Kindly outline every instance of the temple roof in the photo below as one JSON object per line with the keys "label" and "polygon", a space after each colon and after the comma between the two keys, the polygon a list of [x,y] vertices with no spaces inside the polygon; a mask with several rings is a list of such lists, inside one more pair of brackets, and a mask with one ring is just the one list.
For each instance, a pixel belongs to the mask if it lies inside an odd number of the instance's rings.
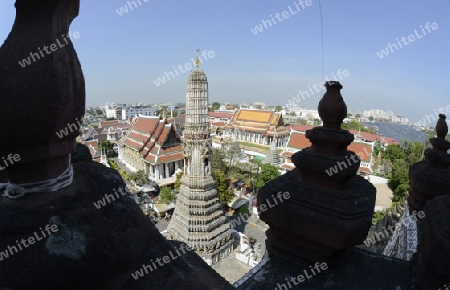
{"label": "temple roof", "polygon": [[179,136],[176,134],[173,123],[169,123],[166,119],[161,119],[158,117],[152,117],[140,116],[135,121],[127,134],[120,142],[120,146],[125,146],[135,151],[139,152],[140,156],[147,162],[154,164],[160,164],[182,159],[183,157],[181,142]]}
{"label": "temple roof", "polygon": [[271,136],[277,135],[278,136],[285,136],[289,135],[289,131],[286,127],[283,120],[282,116],[280,112],[264,110],[244,109],[238,109],[234,114],[232,118],[226,128],[232,128],[236,130],[259,133],[259,134]]}

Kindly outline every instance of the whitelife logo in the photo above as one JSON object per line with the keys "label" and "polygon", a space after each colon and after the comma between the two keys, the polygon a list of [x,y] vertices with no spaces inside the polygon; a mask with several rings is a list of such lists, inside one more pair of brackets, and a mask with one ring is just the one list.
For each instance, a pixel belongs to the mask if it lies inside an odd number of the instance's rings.
{"label": "whitelife logo", "polygon": [[[116,189],[113,189],[115,196],[112,194],[106,194],[104,195],[105,197],[93,203],[96,208],[99,209],[115,201],[117,197],[117,199],[118,199],[124,196],[128,193],[126,189],[124,190],[121,186],[116,192]],[[119,191],[121,195],[119,195],[117,191]]]}
{"label": "whitelife logo", "polygon": [[[184,66],[180,65],[176,68],[173,65],[173,72],[171,71],[168,72],[166,70],[165,73],[161,78],[156,78],[158,79],[153,81],[156,86],[159,87],[163,84],[165,84],[167,78],[167,82],[175,78],[175,77],[180,75],[179,71],[184,74],[185,73],[189,71],[194,67],[196,66],[196,60],[193,58],[191,58],[191,63],[192,61],[193,67],[189,62],[184,64]],[[199,54],[199,59],[201,63],[205,62],[210,58],[214,58],[215,54],[213,50],[208,51],[208,53],[205,49],[200,56]],[[182,69],[184,68],[185,70]]]}
{"label": "whitelife logo", "polygon": [[176,246],[174,249],[177,254],[178,255],[173,255],[172,251],[169,251],[169,255],[166,255],[161,258],[156,258],[154,262],[152,258],[151,263],[151,265],[142,265],[141,269],[136,271],[130,275],[136,280],[151,272],[155,271],[158,267],[155,263],[156,262],[161,267],[180,257],[184,254],[186,254],[186,251],[192,251],[193,249],[188,245],[184,243],[181,243],[179,250],[183,253],[181,254],[178,250]]}
{"label": "whitelife logo", "polygon": [[[295,2],[294,3],[296,9],[292,9],[292,7],[288,5],[288,11],[284,11],[281,13],[277,13],[275,14],[275,18],[280,22],[298,13],[303,9],[303,10],[312,5],[312,1],[310,0],[302,1],[304,0],[300,0],[297,2],[299,3]],[[250,29],[253,34],[256,35],[259,33],[262,33],[266,28],[266,30],[274,25],[278,24],[277,23],[273,16],[274,15],[269,15],[269,16],[271,20],[265,20],[263,19],[259,25],[260,26],[254,26],[256,27]]]}
{"label": "whitelife logo", "polygon": [[0,161],[0,171],[7,168],[8,167],[12,165],[16,162],[18,162],[22,159],[21,158],[19,154],[14,154],[14,155],[10,153],[6,158],[6,160],[4,156],[2,157],[3,163],[2,165]]}
{"label": "whitelife logo", "polygon": [[[127,5],[125,5],[116,10],[117,14],[120,16],[122,16],[130,11],[131,13],[131,11],[143,5],[142,2],[146,3],[150,1],[148,0],[137,0],[135,1],[127,1]],[[136,1],[139,3],[139,6],[137,5]],[[130,10],[127,9],[129,8]]]}
{"label": "whitelife logo", "polygon": [[4,251],[0,251],[0,261],[2,261],[7,258],[16,254],[20,251],[28,247],[36,242],[44,239],[49,236],[58,231],[58,229],[57,225],[52,225],[46,224],[45,229],[39,228],[40,232],[40,235],[38,232],[34,232],[34,234],[26,239],[21,239],[21,241],[16,240],[16,242],[17,246],[8,246],[6,250]]}
{"label": "whitelife logo", "polygon": [[[30,56],[23,60],[18,62],[21,67],[24,68],[29,65],[46,56],[69,44],[68,38],[72,41],[81,37],[79,32],[74,32],[73,35],[71,31],[66,36],[62,35],[62,41],[61,43],[60,39],[56,39],[56,43],[54,43],[49,46],[45,46],[41,49],[39,46],[37,52],[30,52]],[[45,52],[46,54],[43,53]]]}
{"label": "whitelife logo", "polygon": [[[336,165],[329,168],[330,169],[325,170],[329,177],[335,174],[336,174],[340,171],[347,168],[349,166],[352,166],[352,163],[355,164],[359,161],[365,159],[366,157],[364,156],[370,156],[370,152],[368,152],[367,147],[364,147],[364,155],[362,152],[358,152],[356,155],[352,154],[349,160],[349,156],[346,156],[346,159],[343,161],[337,161]],[[359,156],[360,160],[358,158]],[[348,162],[348,166],[347,165]]]}
{"label": "whitelife logo", "polygon": [[[273,200],[272,199],[273,204],[267,200],[266,199],[267,204],[261,204],[258,209],[259,214],[266,211],[269,208],[271,208],[288,199],[291,197],[289,192],[283,192],[278,192],[276,198],[273,194],[272,196]],[[234,228],[237,226],[241,225],[241,223],[244,223],[248,221],[251,216],[250,214],[240,214],[239,217],[230,221],[231,227]],[[278,199],[279,201],[276,200]]]}
{"label": "whitelife logo", "polygon": [[56,132],[57,136],[61,139],[69,134],[69,130],[73,133],[74,131],[78,131],[82,126],[79,119],[77,118],[74,119],[78,122],[76,123],[71,123],[73,124],[67,123],[67,126],[63,129],[62,129],[58,132]]}
{"label": "whitelife logo", "polygon": [[[415,34],[409,34],[407,38],[403,36],[401,40],[405,46],[406,46],[415,41],[419,39],[424,37],[427,34],[424,28],[420,25],[421,30],[423,34],[421,36],[420,34],[415,28],[414,33]],[[377,54],[379,58],[383,58],[391,53],[395,53],[394,52],[399,50],[399,49],[395,43],[393,44],[389,43],[387,47],[384,49],[380,50]],[[439,28],[437,23],[435,22],[432,23],[428,22],[424,25],[429,34],[432,30],[436,30]],[[400,48],[403,48],[402,44],[398,38],[396,38],[397,43]],[[395,48],[395,51],[392,49]],[[408,41],[405,40],[408,39]]]}
{"label": "whitelife logo", "polygon": [[298,277],[291,277],[290,279],[286,278],[286,282],[282,284],[278,283],[276,288],[272,289],[275,290],[281,290],[296,289],[300,289],[297,287],[292,288],[291,281],[295,286],[307,280],[308,280],[318,274],[328,269],[328,267],[327,263],[323,262],[322,263],[316,262],[313,268],[310,264],[309,268],[310,274],[309,274],[307,269],[303,270],[304,275],[302,274],[298,275]]}

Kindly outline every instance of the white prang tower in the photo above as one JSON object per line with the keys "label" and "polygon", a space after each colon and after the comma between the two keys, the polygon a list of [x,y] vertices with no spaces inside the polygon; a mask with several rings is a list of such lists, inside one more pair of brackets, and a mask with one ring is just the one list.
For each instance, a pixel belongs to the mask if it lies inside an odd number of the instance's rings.
{"label": "white prang tower", "polygon": [[188,80],[186,99],[186,116],[183,145],[184,149],[184,174],[181,180],[180,191],[178,195],[175,209],[167,230],[167,238],[184,242],[196,251],[205,261],[209,265],[213,265],[228,255],[233,251],[233,241],[231,225],[226,219],[219,197],[212,174],[211,162],[212,146],[210,135],[210,129],[208,121],[208,83],[205,73],[199,68],[200,62],[197,49],[196,67],[190,73]]}

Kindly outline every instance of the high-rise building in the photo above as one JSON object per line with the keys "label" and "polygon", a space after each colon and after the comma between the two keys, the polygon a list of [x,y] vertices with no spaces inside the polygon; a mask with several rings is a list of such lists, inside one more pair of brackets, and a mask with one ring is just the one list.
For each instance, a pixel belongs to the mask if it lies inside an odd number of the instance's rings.
{"label": "high-rise building", "polygon": [[184,171],[174,213],[167,230],[167,238],[184,242],[196,251],[209,265],[213,265],[233,251],[233,245],[232,228],[225,216],[211,171],[211,163],[212,145],[210,135],[210,129],[208,121],[208,82],[205,73],[199,68],[200,60],[197,54],[196,67],[189,74],[186,99],[186,118],[183,143],[184,153]]}

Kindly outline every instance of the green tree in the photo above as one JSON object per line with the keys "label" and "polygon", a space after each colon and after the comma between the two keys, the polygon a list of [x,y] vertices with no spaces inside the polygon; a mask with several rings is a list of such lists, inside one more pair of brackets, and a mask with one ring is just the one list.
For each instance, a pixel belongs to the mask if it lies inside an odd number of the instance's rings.
{"label": "green tree", "polygon": [[170,187],[164,187],[160,189],[159,200],[160,203],[169,204],[175,200],[176,196],[176,195],[172,190]]}
{"label": "green tree", "polygon": [[291,116],[297,116],[295,112],[294,113],[293,111],[288,114]]}
{"label": "green tree", "polygon": [[220,109],[220,103],[218,102],[213,102],[211,106],[211,111],[216,111],[216,110]]}
{"label": "green tree", "polygon": [[345,130],[354,130],[358,131],[359,130],[363,132],[366,132],[374,134],[376,133],[375,131],[367,128],[364,125],[359,122],[355,120],[352,120],[346,123],[342,123],[341,128]]}
{"label": "green tree", "polygon": [[232,189],[229,188],[230,180],[224,172],[220,170],[214,168],[213,173],[215,180],[216,187],[219,194],[220,203],[224,205],[225,204],[229,204],[227,203],[231,202],[234,197],[234,193],[233,193]]}
{"label": "green tree", "polygon": [[135,173],[130,174],[130,180],[134,181],[138,186],[141,186],[145,184],[149,181],[148,177],[143,170],[139,170]]}
{"label": "green tree", "polygon": [[405,155],[402,148],[398,145],[392,144],[394,145],[390,145],[385,149],[387,150],[382,151],[382,157],[387,160],[391,161],[392,164],[395,160],[404,160],[406,156]]}
{"label": "green tree", "polygon": [[226,157],[224,151],[221,149],[213,148],[212,151],[212,155],[211,159],[212,167],[213,169],[217,169],[225,173],[225,175],[228,171],[228,168],[226,162],[224,161]]}
{"label": "green tree", "polygon": [[112,152],[113,148],[114,145],[108,140],[104,140],[99,144],[99,148],[106,151],[106,154],[110,154]]}
{"label": "green tree", "polygon": [[256,177],[256,181],[255,185],[258,189],[259,188],[263,187],[266,183],[274,179],[279,176],[280,176],[280,172],[279,172],[277,167],[267,163],[261,166],[261,170],[260,174]]}
{"label": "green tree", "polygon": [[279,112],[279,111],[283,110],[283,107],[278,105],[276,107],[275,105],[275,110]]}
{"label": "green tree", "polygon": [[226,156],[229,162],[228,164],[228,168],[231,168],[233,165],[238,160],[242,153],[242,151],[239,143],[236,141],[237,142],[232,142],[226,147],[228,147],[226,151]]}
{"label": "green tree", "polygon": [[369,116],[368,120],[369,118],[369,121],[373,121],[374,119],[374,117],[373,116]]}

